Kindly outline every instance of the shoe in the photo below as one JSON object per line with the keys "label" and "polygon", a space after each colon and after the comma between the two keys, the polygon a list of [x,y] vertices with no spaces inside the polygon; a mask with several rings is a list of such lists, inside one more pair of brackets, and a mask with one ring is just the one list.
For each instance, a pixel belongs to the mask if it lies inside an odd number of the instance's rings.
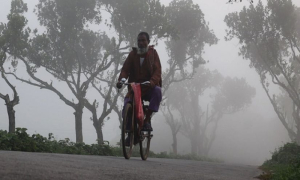
{"label": "shoe", "polygon": [[[125,146],[130,146],[130,138],[128,137],[131,135],[128,135],[128,136],[125,140]],[[137,138],[135,136],[134,138],[134,145],[138,144],[139,142]]]}
{"label": "shoe", "polygon": [[141,131],[153,131],[153,129],[150,123],[146,122],[143,126]]}
{"label": "shoe", "polygon": [[125,146],[130,146],[130,138],[128,136],[125,140]]}

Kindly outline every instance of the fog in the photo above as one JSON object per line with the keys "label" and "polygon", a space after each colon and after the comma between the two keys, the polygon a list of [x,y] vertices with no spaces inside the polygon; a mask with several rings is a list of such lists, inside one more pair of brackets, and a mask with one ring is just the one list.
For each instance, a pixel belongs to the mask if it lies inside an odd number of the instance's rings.
{"label": "fog", "polygon": [[[267,159],[271,157],[271,153],[276,148],[290,141],[288,134],[274,111],[271,103],[261,85],[259,76],[254,68],[249,67],[250,61],[244,59],[238,55],[240,45],[237,39],[229,41],[224,40],[226,26],[224,19],[228,13],[242,10],[243,6],[248,7],[250,3],[246,0],[240,2],[229,4],[224,0],[194,0],[193,2],[199,5],[209,26],[219,40],[218,43],[211,46],[205,45],[203,57],[208,63],[199,66],[212,70],[217,70],[223,77],[240,78],[244,78],[248,85],[255,88],[255,95],[248,106],[239,111],[232,114],[225,114],[219,122],[216,132],[216,137],[208,154],[209,157],[221,159],[230,163],[237,163],[251,165],[260,165]],[[72,141],[76,141],[75,133],[74,110],[66,105],[57,95],[48,90],[38,88],[16,80],[11,76],[7,77],[17,90],[20,98],[20,104],[15,106],[16,116],[16,127],[26,127],[29,134],[38,133],[46,137],[49,133],[53,133],[56,139],[70,138]],[[170,127],[167,124],[161,111],[154,115],[153,124],[154,136],[151,142],[151,149],[155,152],[172,152],[172,136]],[[116,145],[120,138],[119,119],[113,111],[104,122],[103,131],[104,140],[109,141],[111,145]],[[82,120],[83,124],[83,141],[88,144],[96,143],[97,135],[93,123],[90,119],[91,115],[90,111],[84,108]],[[42,31],[36,16],[33,12],[34,7],[38,2],[38,0],[24,0],[28,5],[28,12],[24,14],[28,19],[28,26],[33,29],[37,28]],[[67,86],[64,82],[60,82],[55,79],[45,71],[39,70],[38,75],[44,79],[53,80],[53,82],[64,95],[70,99],[74,98]],[[185,154],[191,152],[190,140],[180,132],[177,134],[178,146],[178,154]],[[164,42],[167,39],[160,39],[156,48],[161,60],[163,71],[167,68],[169,59]],[[8,130],[8,118],[5,103],[1,98],[0,113],[0,129],[4,130]],[[10,1],[4,0],[0,0],[0,22],[6,23],[10,8]],[[99,101],[99,106],[98,111],[101,112],[103,99],[94,89],[89,87],[87,98],[91,100],[96,99]],[[199,103],[203,110],[207,104],[213,91],[206,90]],[[6,84],[2,78],[0,78],[0,93],[12,95],[12,91]],[[112,37],[116,36],[115,32],[108,29],[102,21],[100,26],[91,27],[102,31],[106,31],[108,36]],[[26,74],[24,64],[20,63],[17,72],[19,76],[27,79],[30,77]],[[160,0],[160,2],[166,6],[172,1],[170,0]],[[109,19],[109,13],[102,12],[103,19]],[[296,0],[292,2],[299,7],[300,2]],[[278,88],[274,87],[273,92],[279,92]],[[182,97],[178,97],[177,101],[182,101]],[[121,106],[123,102],[119,101],[117,105]],[[255,5],[258,0],[254,0]],[[167,92],[164,96],[168,96]]]}

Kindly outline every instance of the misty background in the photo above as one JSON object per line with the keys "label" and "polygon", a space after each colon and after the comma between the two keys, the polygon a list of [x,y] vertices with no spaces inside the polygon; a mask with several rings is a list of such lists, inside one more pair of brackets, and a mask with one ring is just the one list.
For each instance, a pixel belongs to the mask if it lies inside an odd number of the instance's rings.
{"label": "misty background", "polygon": [[[208,63],[200,65],[212,71],[217,70],[223,77],[231,77],[244,78],[249,85],[255,88],[255,95],[250,105],[246,108],[233,114],[224,115],[220,121],[216,133],[216,137],[209,152],[209,157],[218,158],[231,163],[240,163],[252,165],[260,165],[267,159],[271,157],[271,151],[290,140],[287,132],[278,118],[260,83],[259,77],[254,68],[249,68],[249,60],[245,60],[238,56],[239,48],[239,42],[236,38],[231,41],[225,41],[226,31],[227,27],[224,21],[225,16],[229,13],[242,10],[244,6],[248,7],[251,4],[246,0],[242,2],[229,4],[224,0],[193,0],[194,4],[198,4],[204,15],[204,17],[217,38],[219,39],[218,43],[211,46],[206,45],[204,49],[203,57]],[[75,139],[74,110],[61,101],[57,95],[47,90],[42,90],[16,80],[9,75],[8,78],[17,89],[20,99],[20,104],[15,106],[16,116],[16,127],[24,127],[28,129],[28,134],[39,133],[45,137],[49,133],[53,133],[56,139],[70,138],[73,142]],[[154,117],[152,125],[154,137],[151,143],[151,149],[155,152],[172,151],[172,136],[170,128],[166,123],[162,112],[158,112]],[[111,145],[116,145],[120,138],[119,119],[113,111],[104,122],[103,131],[103,139],[110,142]],[[90,121],[91,113],[84,107],[82,120],[83,124],[83,141],[89,144],[96,143],[96,132],[91,119]],[[39,0],[23,0],[28,6],[28,12],[24,14],[28,21],[28,26],[33,29],[37,28],[41,31],[45,30],[40,27],[36,15],[32,12]],[[164,40],[159,40],[156,48],[161,60],[163,71],[167,66],[168,56]],[[190,153],[191,149],[189,140],[179,132],[178,135],[178,153],[183,154]],[[11,1],[7,0],[0,0],[0,22],[6,23],[8,21],[6,16],[9,14]],[[4,101],[0,101],[3,105],[0,106],[0,129],[8,130],[8,121],[6,108]],[[73,98],[68,88],[64,83],[54,80],[53,82],[66,97]],[[95,90],[89,88],[88,98],[99,100],[99,109],[101,112],[101,106],[102,98]],[[0,92],[7,94],[12,95],[11,89],[7,87],[3,79],[0,77]],[[102,22],[100,26],[91,28],[96,28],[106,32],[109,37],[116,35]],[[25,66],[20,64],[17,74],[26,79]],[[205,108],[207,104],[206,100],[211,95],[207,91],[200,105]],[[44,79],[51,78],[47,72],[39,72],[40,77]],[[163,5],[168,6],[171,0],[160,0]],[[102,12],[103,19],[109,19],[109,13]],[[299,8],[300,2],[296,0],[291,1]],[[275,87],[274,92],[280,92]],[[121,100],[118,104],[122,104]]]}

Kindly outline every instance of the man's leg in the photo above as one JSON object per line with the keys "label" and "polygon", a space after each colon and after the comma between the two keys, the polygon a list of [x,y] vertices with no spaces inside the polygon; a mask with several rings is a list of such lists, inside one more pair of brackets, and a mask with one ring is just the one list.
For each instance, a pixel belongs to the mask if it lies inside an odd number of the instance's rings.
{"label": "man's leg", "polygon": [[156,86],[148,92],[144,99],[150,102],[149,105],[148,112],[147,110],[146,115],[145,122],[150,123],[151,117],[153,112],[158,112],[161,100],[162,100],[162,95],[161,88],[158,86]]}
{"label": "man's leg", "polygon": [[[122,115],[123,121],[125,117],[124,118],[125,114],[125,108],[128,102],[129,103],[130,102],[130,98],[129,97],[125,97],[124,100],[124,105],[122,111]],[[131,125],[131,121],[130,120],[127,124],[126,129],[129,130]]]}
{"label": "man's leg", "polygon": [[129,97],[125,97],[124,99],[124,103],[122,111],[122,118],[124,118],[124,117],[125,113],[124,115],[125,111],[126,104],[130,102],[130,98]]}

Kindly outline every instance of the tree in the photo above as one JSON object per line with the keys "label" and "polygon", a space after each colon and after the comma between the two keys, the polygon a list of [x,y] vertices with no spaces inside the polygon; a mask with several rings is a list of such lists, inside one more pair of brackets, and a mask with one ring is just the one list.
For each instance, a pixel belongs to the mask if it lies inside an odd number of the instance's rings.
{"label": "tree", "polygon": [[[210,116],[208,108],[206,112],[207,115],[205,120],[205,124],[201,136],[204,138],[199,138],[199,146],[198,153],[204,155],[208,155],[210,149],[216,137],[216,132],[218,125],[219,121],[223,118],[224,115],[233,114],[242,110],[246,108],[251,104],[254,97],[256,93],[254,88],[249,85],[244,78],[234,78],[226,77],[216,88],[217,93],[213,97],[211,104]],[[211,124],[211,130],[209,138],[206,131],[209,124]]]}
{"label": "tree", "polygon": [[[115,46],[111,46],[113,49],[110,50],[112,60],[114,62],[112,65],[113,69],[112,70],[108,70],[107,73],[102,72],[96,76],[95,80],[92,81],[92,87],[100,94],[104,101],[102,110],[100,115],[98,118],[97,110],[99,103],[99,102],[95,99],[92,104],[87,98],[85,101],[85,106],[92,114],[93,125],[94,125],[97,135],[97,140],[99,144],[102,144],[104,140],[103,137],[102,126],[103,128],[105,118],[109,118],[110,113],[114,110],[118,112],[117,102],[120,95],[117,91],[115,87],[117,77],[119,70],[119,62],[121,58],[122,57],[115,57],[116,53],[118,56],[118,50]],[[91,73],[92,72],[87,72],[87,74]]]}
{"label": "tree", "polygon": [[[170,58],[168,61],[168,66],[163,75],[163,94],[168,98],[170,94],[166,93],[172,83],[177,83],[193,77],[195,71],[200,65],[206,63],[202,56],[205,44],[211,45],[216,44],[218,40],[215,36],[212,30],[209,29],[208,23],[204,20],[204,15],[198,5],[194,4],[192,0],[173,0],[166,9],[166,15],[170,24],[175,30],[177,32],[176,36],[170,36],[165,42],[167,51]],[[163,113],[167,123],[170,127],[172,132],[173,142],[172,147],[175,154],[177,153],[177,138],[176,136],[181,126],[177,118],[173,116],[170,105],[167,103],[166,108],[162,108]]]}
{"label": "tree", "polygon": [[[82,116],[87,90],[90,84],[97,74],[110,67],[112,61],[107,60],[109,55],[104,53],[104,44],[110,39],[103,33],[99,33],[88,28],[92,24],[98,25],[101,21],[99,3],[95,0],[89,0],[85,1],[79,0],[67,0],[63,1],[55,0],[40,0],[35,11],[41,24],[46,30],[40,34],[35,29],[31,37],[29,37],[30,29],[23,29],[28,21],[24,17],[17,25],[24,25],[16,31],[14,27],[10,28],[9,25],[5,30],[8,35],[3,37],[10,42],[5,44],[8,46],[6,53],[10,54],[17,62],[21,62],[25,64],[27,73],[30,77],[30,81],[18,76],[15,71],[6,73],[12,75],[21,81],[40,88],[50,90],[59,96],[66,104],[74,109],[76,137],[76,142],[83,142],[82,127]],[[77,101],[70,100],[54,86],[53,79],[64,82],[68,87],[70,92]],[[49,82],[38,77],[37,71],[47,71],[53,78]],[[86,71],[93,72],[87,76],[83,76]],[[21,3],[21,0],[15,0],[11,3]],[[15,38],[17,34],[21,34],[21,38]],[[19,48],[19,44],[25,45],[23,48]],[[11,41],[17,39],[16,43]],[[14,66],[16,71],[17,66]]]}
{"label": "tree", "polygon": [[3,95],[5,94],[0,93],[0,98],[4,100],[5,102],[6,108],[7,106],[7,110],[9,121],[9,133],[14,133],[15,131],[15,114],[14,105],[15,107],[18,103],[19,105],[19,97],[15,87],[12,85],[5,75],[3,71],[1,71],[1,75],[2,77],[5,81],[8,86],[12,89],[13,93],[13,98],[11,101],[9,94]]}
{"label": "tree", "polygon": [[[19,38],[26,38],[27,34],[18,33],[18,31],[24,27],[25,23],[23,15],[24,12],[27,12],[27,6],[20,1],[12,1],[11,6],[12,7],[9,16],[8,14],[9,23],[7,24],[1,23],[0,26],[0,68],[1,76],[4,80],[7,85],[12,89],[13,93],[13,97],[12,101],[8,94],[4,95],[5,94],[0,93],[0,98],[4,100],[7,110],[9,121],[9,133],[15,133],[15,112],[14,108],[19,102],[19,97],[16,89],[8,79],[5,74],[4,65],[5,61],[8,61],[6,51],[9,47],[11,51],[17,52],[24,47],[24,44],[17,42]],[[7,46],[11,43],[16,43],[15,47]],[[16,63],[15,61],[11,61],[12,65]],[[10,28],[13,32],[6,31]]]}
{"label": "tree", "polygon": [[3,95],[5,94],[0,93],[0,98],[4,100],[7,107],[7,111],[9,120],[9,133],[14,133],[15,131],[15,114],[14,105],[15,107],[18,103],[19,105],[19,97],[17,92],[16,89],[7,78],[4,73],[3,68],[3,63],[6,57],[5,54],[1,54],[0,57],[1,62],[0,63],[0,69],[1,75],[4,80],[8,86],[12,89],[13,93],[13,98],[11,101],[9,94]]}
{"label": "tree", "polygon": [[[212,72],[202,67],[197,69],[197,72],[193,78],[193,79],[181,81],[182,82],[172,84],[168,92],[167,91],[168,97],[166,103],[167,113],[163,111],[166,118],[166,122],[170,127],[172,132],[173,138],[173,152],[176,153],[177,151],[177,139],[176,137],[179,130],[191,141],[191,152],[196,155],[197,151],[197,140],[200,136],[200,127],[201,117],[203,116],[203,112],[201,112],[200,104],[198,102],[200,97],[206,89],[210,88],[214,85],[219,81],[220,75],[216,72]],[[182,99],[178,99],[179,96]]]}
{"label": "tree", "polygon": [[[199,102],[199,98],[203,95],[204,91],[216,84],[219,80],[220,76],[217,72],[212,72],[206,69],[202,68],[198,68],[196,73],[193,79],[183,81],[178,83],[174,83],[170,88],[170,91],[168,91],[167,108],[174,111],[169,111],[169,116],[171,115],[177,117],[177,122],[176,124],[180,123],[181,127],[180,132],[185,136],[191,141],[191,154],[197,154],[197,143],[198,145],[197,139],[201,137],[200,133],[201,120],[204,114],[200,106]],[[172,134],[174,134],[174,131],[171,125]],[[173,144],[177,144],[177,142],[173,142]],[[183,99],[178,99],[179,96]],[[169,118],[166,119],[169,120]]]}
{"label": "tree", "polygon": [[[261,83],[272,105],[280,120],[288,132],[292,140],[295,140],[299,145],[300,141],[300,117],[299,110],[300,106],[299,81],[299,70],[300,59],[299,55],[300,51],[299,44],[300,32],[300,10],[293,4],[291,0],[268,0],[267,6],[264,6],[260,0],[257,6],[250,5],[247,9],[245,6],[241,12],[228,14],[225,19],[229,30],[227,30],[227,39],[230,40],[234,38],[238,39],[241,46],[240,53],[244,59],[250,60],[250,66],[254,68],[257,72],[259,74]],[[272,94],[270,86],[273,85],[282,88],[292,101],[294,110],[292,115],[286,116],[285,112],[280,106],[279,101],[280,95]],[[293,117],[294,126],[292,127],[288,124],[292,121],[288,117]]]}
{"label": "tree", "polygon": [[[199,68],[193,79],[180,82],[173,85],[167,102],[173,110],[172,114],[176,114],[181,124],[181,133],[191,141],[191,154],[207,155],[216,137],[216,132],[218,125],[218,123],[222,118],[224,114],[232,114],[241,110],[251,104],[251,100],[255,94],[255,90],[247,84],[244,79],[232,78],[224,78],[217,72],[212,72],[203,68]],[[210,105],[207,105],[207,109],[205,111],[201,106],[203,99],[205,99],[205,92],[210,92],[211,96]],[[183,97],[180,101],[177,97]]]}

